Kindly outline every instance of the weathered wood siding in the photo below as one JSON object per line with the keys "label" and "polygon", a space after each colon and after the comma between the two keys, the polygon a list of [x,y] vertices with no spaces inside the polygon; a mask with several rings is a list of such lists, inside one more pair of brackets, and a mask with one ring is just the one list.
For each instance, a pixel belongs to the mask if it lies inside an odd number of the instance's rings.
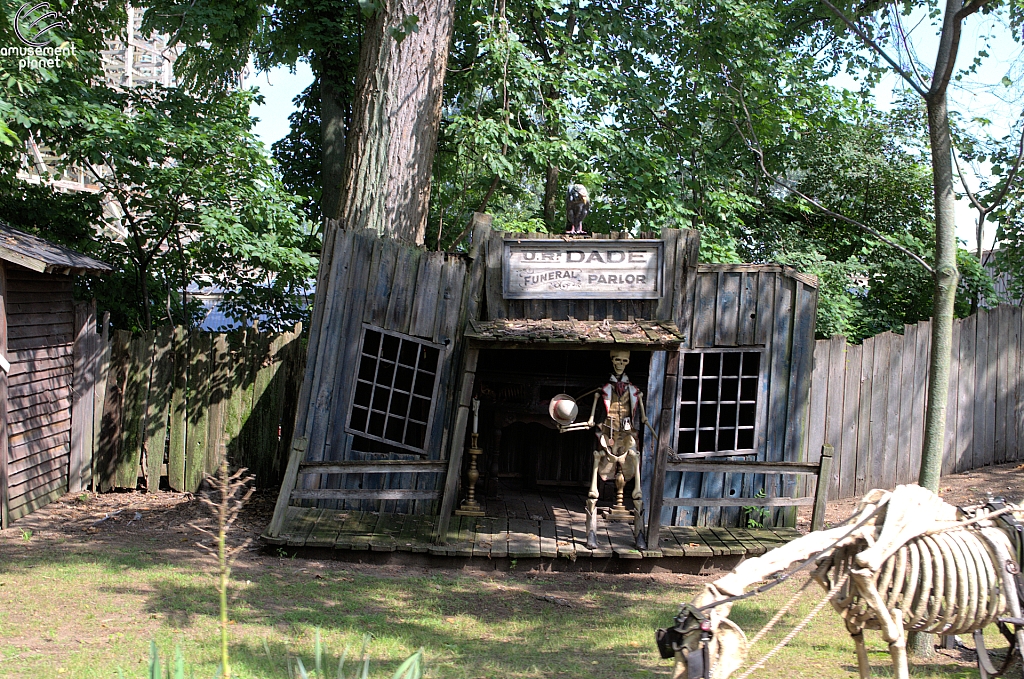
{"label": "weathered wood siding", "polygon": [[[931,341],[931,321],[923,321],[915,325],[905,325],[903,335],[888,332],[865,340],[861,345],[850,345],[840,336],[815,342],[808,434],[805,440],[806,459],[812,462],[824,442],[836,448],[828,499],[859,497],[872,488],[888,488],[917,481],[920,466]],[[1019,376],[1022,364],[1022,308],[1005,305],[954,321],[942,474],[956,473],[993,464],[1024,460],[1024,387]]]}
{"label": "weathered wood siding", "polygon": [[[423,465],[419,462],[445,460],[461,442],[451,440],[462,345],[462,332],[469,295],[466,256],[434,252],[378,237],[372,232],[339,231],[328,256],[324,260],[308,351],[308,361],[296,419],[296,437],[307,440],[304,460],[291,483],[291,501],[314,501],[323,507],[350,507],[407,513],[437,513],[446,465]],[[347,425],[360,365],[360,346],[366,326],[425,341],[440,349],[435,397],[422,454],[389,445],[363,446]],[[285,479],[282,495],[289,492],[289,479]],[[338,463],[325,468],[324,463]]]}
{"label": "weathered wood siding", "polygon": [[[744,347],[761,353],[754,439],[755,455],[726,459],[794,462],[803,460],[808,390],[811,376],[817,296],[817,280],[785,267],[773,265],[733,265],[701,264],[687,271],[694,281],[685,288],[687,296],[676,319],[686,338],[679,354],[679,376],[687,353]],[[750,498],[762,489],[768,497],[788,497],[795,494],[797,479],[791,475],[768,477],[762,474],[734,474],[673,471],[670,461],[665,477],[664,498]],[[736,525],[742,515],[739,507],[690,507],[681,505],[664,507],[660,515],[664,525]],[[673,395],[671,447],[675,450],[679,441],[679,406],[683,380],[677,378]],[[795,519],[794,508],[776,509],[772,521],[790,523]],[[808,455],[806,461],[817,462],[817,456]]]}
{"label": "weathered wood siding", "polygon": [[6,308],[7,338],[6,355],[12,366],[7,378],[6,429],[8,443],[6,476],[8,520],[12,521],[48,503],[68,489],[71,435],[71,408],[74,326],[74,309],[72,297],[72,281],[66,276],[41,274],[6,262],[3,266],[6,280],[4,295]]}

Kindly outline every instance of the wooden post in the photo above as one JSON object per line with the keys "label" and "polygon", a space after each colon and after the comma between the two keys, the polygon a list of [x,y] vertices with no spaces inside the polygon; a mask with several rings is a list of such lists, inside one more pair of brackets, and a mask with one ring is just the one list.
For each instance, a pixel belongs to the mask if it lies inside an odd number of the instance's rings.
{"label": "wooden post", "polygon": [[652,444],[657,445],[654,468],[648,472],[651,476],[650,495],[647,499],[648,513],[648,550],[660,550],[660,533],[662,509],[664,505],[665,481],[668,451],[671,444],[674,427],[673,416],[675,402],[679,399],[678,384],[678,370],[681,354],[677,351],[666,352],[661,415],[658,430],[659,434],[657,443],[652,440]]}
{"label": "wooden post", "polygon": [[273,516],[266,532],[266,536],[274,538],[278,537],[282,528],[285,512],[288,506],[291,494],[295,489],[300,464],[305,456],[307,445],[307,439],[303,437],[293,439],[287,467],[282,482],[281,490],[277,499]]}
{"label": "wooden post", "polygon": [[834,450],[833,446],[827,443],[822,446],[821,456],[811,523],[811,531],[817,531],[824,529],[825,513],[828,489]]}
{"label": "wooden post", "polygon": [[464,362],[455,421],[449,458],[447,474],[435,539],[435,543],[442,544],[447,536],[448,525],[455,503],[461,471],[462,458],[471,399],[474,386],[479,349],[467,348]]}
{"label": "wooden post", "polygon": [[98,492],[100,484],[100,479],[98,471],[98,463],[101,446],[102,423],[111,351],[109,341],[110,314],[108,310],[103,317],[101,333],[94,337],[97,359],[97,380],[94,392],[91,465],[91,487],[94,492]]}
{"label": "wooden post", "polygon": [[83,478],[85,471],[91,467],[90,446],[86,439],[88,424],[92,418],[93,389],[95,384],[95,370],[90,355],[91,339],[89,335],[95,333],[95,317],[89,303],[76,303],[74,307],[74,329],[71,420],[69,471],[69,492],[80,492],[83,488]]}

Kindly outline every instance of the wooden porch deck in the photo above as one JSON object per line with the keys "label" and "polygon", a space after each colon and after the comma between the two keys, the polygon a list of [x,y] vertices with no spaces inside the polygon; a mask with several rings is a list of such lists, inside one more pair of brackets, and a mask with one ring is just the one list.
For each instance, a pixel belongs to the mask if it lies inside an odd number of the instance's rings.
{"label": "wooden porch deck", "polygon": [[446,541],[436,545],[432,537],[438,517],[378,512],[291,507],[287,509],[281,534],[277,538],[263,537],[265,544],[300,549],[309,548],[357,551],[420,553],[440,557],[500,559],[595,559],[615,557],[621,559],[654,559],[668,557],[710,558],[756,556],[798,537],[801,533],[791,528],[752,529],[724,528],[662,527],[659,545],[643,552],[636,550],[630,524],[602,520],[598,522],[599,549],[587,550],[583,513],[557,507],[550,508],[554,518],[486,517],[452,516]]}

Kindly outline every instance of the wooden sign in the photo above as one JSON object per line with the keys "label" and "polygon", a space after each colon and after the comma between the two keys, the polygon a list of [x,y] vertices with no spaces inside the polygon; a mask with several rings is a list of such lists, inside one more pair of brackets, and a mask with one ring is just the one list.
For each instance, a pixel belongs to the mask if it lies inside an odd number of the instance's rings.
{"label": "wooden sign", "polygon": [[664,240],[504,240],[503,275],[503,296],[507,299],[657,299],[663,295]]}

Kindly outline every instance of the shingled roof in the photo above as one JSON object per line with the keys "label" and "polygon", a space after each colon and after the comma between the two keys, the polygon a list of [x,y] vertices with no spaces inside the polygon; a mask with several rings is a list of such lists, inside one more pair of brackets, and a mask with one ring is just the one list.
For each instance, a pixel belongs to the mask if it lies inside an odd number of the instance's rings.
{"label": "shingled roof", "polygon": [[110,265],[36,236],[20,231],[0,222],[0,260],[13,263],[41,273],[68,274],[103,274],[114,270]]}
{"label": "shingled roof", "polygon": [[612,320],[586,321],[572,319],[563,321],[543,320],[516,320],[472,321],[464,336],[477,342],[528,345],[554,345],[561,349],[579,348],[592,344],[603,344],[620,345],[637,349],[645,348],[662,349],[677,347],[683,340],[682,334],[674,323],[663,321],[616,321]]}

